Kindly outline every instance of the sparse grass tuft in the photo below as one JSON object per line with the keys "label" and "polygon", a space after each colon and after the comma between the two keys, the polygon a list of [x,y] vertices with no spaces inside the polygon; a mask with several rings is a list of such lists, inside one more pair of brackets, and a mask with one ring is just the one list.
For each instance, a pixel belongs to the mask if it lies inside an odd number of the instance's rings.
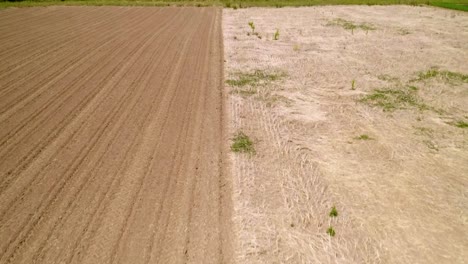
{"label": "sparse grass tuft", "polygon": [[234,152],[239,153],[245,153],[254,154],[255,150],[252,142],[249,137],[242,132],[240,132],[232,139],[233,143],[231,146],[231,150]]}
{"label": "sparse grass tuft", "polygon": [[330,226],[327,230],[326,233],[327,231],[327,235],[328,234],[332,237],[334,237],[336,233],[333,227]]}
{"label": "sparse grass tuft", "polygon": [[420,110],[428,110],[432,109],[432,108],[421,102],[415,93],[415,91],[411,89],[406,90],[396,89],[376,89],[372,91],[372,93],[365,96],[358,101],[375,106],[381,107],[385,111],[393,111],[397,109],[405,109],[409,107],[417,108]]}
{"label": "sparse grass tuft", "polygon": [[425,81],[434,78],[439,77],[445,80],[446,81],[451,82],[455,81],[457,82],[468,83],[468,75],[460,73],[443,70],[440,70],[436,68],[432,68],[427,71],[421,72],[418,73],[418,77],[414,79],[411,80],[412,82],[417,81]]}
{"label": "sparse grass tuft", "polygon": [[355,81],[353,78],[351,85],[351,90],[355,90],[356,86],[355,88]]}
{"label": "sparse grass tuft", "polygon": [[336,217],[338,216],[338,212],[335,206],[333,206],[329,214],[330,217]]}
{"label": "sparse grass tuft", "polygon": [[354,139],[359,140],[372,140],[374,139],[369,136],[365,134],[363,134],[359,136],[354,138]]}
{"label": "sparse grass tuft", "polygon": [[339,26],[347,30],[352,30],[350,31],[354,32],[354,30],[360,29],[365,31],[376,30],[376,27],[371,24],[366,23],[356,24],[354,22],[339,18],[338,18],[331,21],[329,21],[327,25],[330,26]]}
{"label": "sparse grass tuft", "polygon": [[229,79],[225,81],[227,84],[234,87],[255,86],[268,83],[274,81],[278,80],[285,76],[285,74],[283,73],[272,73],[270,74],[260,70],[256,70],[252,73],[239,73],[237,74],[237,78],[233,79]]}

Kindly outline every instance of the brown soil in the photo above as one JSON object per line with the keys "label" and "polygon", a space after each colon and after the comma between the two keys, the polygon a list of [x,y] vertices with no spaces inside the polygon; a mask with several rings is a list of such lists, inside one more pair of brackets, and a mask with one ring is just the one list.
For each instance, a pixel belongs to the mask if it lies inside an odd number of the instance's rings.
{"label": "brown soil", "polygon": [[222,152],[222,63],[221,10],[213,8],[52,7],[0,10],[0,194],[0,263],[220,263],[229,261],[229,190],[221,168]]}
{"label": "brown soil", "polygon": [[[234,247],[238,262],[249,263],[464,263],[468,258],[468,129],[455,126],[458,121],[468,123],[468,33],[468,13],[425,7],[391,6],[328,6],[330,7],[226,9],[222,19],[225,42],[226,79],[239,79],[239,73],[281,73],[285,76],[276,80],[242,87],[227,85],[226,89],[229,94],[230,134],[242,131],[254,140],[256,155],[231,155],[233,164],[234,216],[235,232],[240,238]],[[375,89],[397,91],[402,100],[410,101],[386,112],[380,105],[359,101],[366,96],[375,94]],[[441,74],[419,80],[419,74],[431,71],[436,67]],[[339,215],[333,218],[328,215],[334,204]],[[331,238],[325,231],[333,225],[336,235]],[[249,21],[254,22],[258,36],[251,33]],[[273,40],[275,30],[279,28],[279,40]]]}

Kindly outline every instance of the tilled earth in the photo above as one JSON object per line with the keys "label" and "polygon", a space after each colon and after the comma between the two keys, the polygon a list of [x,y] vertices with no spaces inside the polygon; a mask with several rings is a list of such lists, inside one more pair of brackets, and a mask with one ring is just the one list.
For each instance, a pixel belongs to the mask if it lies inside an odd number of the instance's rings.
{"label": "tilled earth", "polygon": [[225,182],[221,168],[222,147],[222,62],[221,9],[210,8],[50,7],[44,8],[10,9],[0,10],[0,263],[177,263],[182,262],[223,263],[229,254],[225,236],[228,232]]}

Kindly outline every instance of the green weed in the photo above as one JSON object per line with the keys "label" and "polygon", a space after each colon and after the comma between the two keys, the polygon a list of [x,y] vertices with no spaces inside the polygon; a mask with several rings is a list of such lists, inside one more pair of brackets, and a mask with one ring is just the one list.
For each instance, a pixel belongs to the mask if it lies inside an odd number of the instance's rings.
{"label": "green weed", "polygon": [[249,137],[242,132],[239,132],[232,140],[233,142],[231,146],[231,150],[234,152],[239,153],[245,153],[254,154],[255,150],[252,142]]}
{"label": "green weed", "polygon": [[276,29],[276,31],[274,35],[274,38],[272,39],[277,40],[279,39],[279,29]]}
{"label": "green weed", "polygon": [[355,81],[353,78],[351,85],[351,90],[355,90]]}
{"label": "green weed", "polygon": [[333,206],[329,214],[330,217],[336,217],[338,216],[338,212],[335,206]]}
{"label": "green weed", "polygon": [[252,34],[254,34],[255,30],[255,26],[253,22],[251,21],[249,22],[248,23],[248,24],[250,27],[252,31]]}
{"label": "green weed", "polygon": [[326,232],[328,234],[332,237],[333,237],[337,234],[336,233],[333,227],[329,227]]}

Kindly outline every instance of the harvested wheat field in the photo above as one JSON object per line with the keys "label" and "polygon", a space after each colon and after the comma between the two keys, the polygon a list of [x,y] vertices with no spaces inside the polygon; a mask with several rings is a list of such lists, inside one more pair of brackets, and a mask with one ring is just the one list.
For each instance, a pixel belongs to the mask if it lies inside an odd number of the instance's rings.
{"label": "harvested wheat field", "polygon": [[225,90],[229,95],[227,109],[230,125],[228,129],[232,138],[247,137],[250,141],[245,154],[234,153],[230,155],[233,184],[234,233],[239,238],[234,245],[234,257],[238,263],[464,263],[468,257],[468,13],[425,7],[391,6],[327,6],[329,7],[225,9],[223,16],[225,56]]}
{"label": "harvested wheat field", "polygon": [[221,10],[215,8],[48,7],[44,8],[7,9],[0,12],[0,263],[221,263],[229,256],[227,215],[229,211],[221,168],[222,143],[222,56]]}

